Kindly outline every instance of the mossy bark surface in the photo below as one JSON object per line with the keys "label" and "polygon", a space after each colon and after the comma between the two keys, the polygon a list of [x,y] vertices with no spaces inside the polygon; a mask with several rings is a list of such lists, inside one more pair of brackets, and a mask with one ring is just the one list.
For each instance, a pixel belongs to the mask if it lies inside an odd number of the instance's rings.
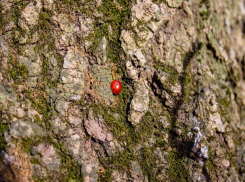
{"label": "mossy bark surface", "polygon": [[[221,181],[245,181],[245,47],[244,29],[245,15],[245,4],[243,0],[222,0],[218,1],[204,0],[96,0],[35,0],[31,1],[3,0],[0,3],[0,179],[4,181],[67,181],[71,182],[80,181],[88,182],[103,181],[133,181],[137,182],[156,181],[192,181],[196,182]],[[110,89],[111,80],[119,80],[123,85],[121,93],[115,96]]]}

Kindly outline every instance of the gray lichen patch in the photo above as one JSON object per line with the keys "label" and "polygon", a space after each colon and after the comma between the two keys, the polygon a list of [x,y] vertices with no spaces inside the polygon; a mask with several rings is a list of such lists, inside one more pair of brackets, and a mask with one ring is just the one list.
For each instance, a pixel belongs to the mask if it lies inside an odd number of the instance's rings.
{"label": "gray lichen patch", "polygon": [[38,0],[36,1],[35,2],[36,5],[35,6],[33,2],[29,3],[23,10],[22,9],[21,16],[18,23],[21,28],[29,30],[28,26],[33,26],[37,24],[38,22],[40,9],[42,8],[42,4],[41,1]]}
{"label": "gray lichen patch", "polygon": [[55,105],[55,110],[59,113],[64,116],[67,116],[68,114],[68,109],[71,103],[66,101],[65,99],[57,99]]}
{"label": "gray lichen patch", "polygon": [[137,1],[137,2],[131,9],[132,14],[131,15],[132,20],[131,24],[133,27],[137,35],[136,41],[138,45],[144,47],[149,39],[151,39],[156,31],[160,28],[161,25],[170,19],[174,12],[174,11],[167,7],[165,3],[162,3],[158,5],[149,0],[150,1],[142,1],[144,2]]}
{"label": "gray lichen patch", "polygon": [[30,87],[35,87],[37,85],[38,81],[38,76],[40,75],[41,71],[41,63],[40,59],[36,60],[35,62],[28,58],[29,57],[20,56],[18,62],[23,65],[25,65],[28,69],[28,74],[27,85]]}
{"label": "gray lichen patch", "polygon": [[126,173],[121,173],[115,170],[114,172],[113,170],[112,177],[113,175],[113,180],[112,181],[114,182],[119,181],[126,182],[126,181],[128,178]]}
{"label": "gray lichen patch", "polygon": [[107,56],[108,42],[106,38],[104,37],[102,37],[101,42],[99,44],[95,53],[96,59],[97,59],[97,63],[100,65],[104,65],[107,61]]}
{"label": "gray lichen patch", "polygon": [[149,56],[146,50],[148,47],[151,48],[153,43],[151,43],[154,36],[159,30],[161,26],[165,23],[169,21],[172,17],[175,11],[174,9],[169,9],[165,3],[162,3],[158,5],[150,1],[144,1],[142,2],[138,1],[134,5],[131,10],[132,11],[131,18],[132,20],[131,25],[133,28],[133,30],[123,30],[121,33],[120,39],[122,43],[122,47],[124,51],[129,59],[126,64],[127,72],[131,79],[137,81],[138,74],[140,71],[135,67],[142,67],[148,64],[149,60],[153,59],[151,55]]}
{"label": "gray lichen patch", "polygon": [[54,42],[57,49],[61,51],[64,49],[66,50],[68,46],[74,46],[75,44],[73,33],[75,33],[75,26],[74,21],[71,16],[68,16],[64,14],[58,14],[51,17],[51,21],[57,26],[59,27],[59,30],[54,32],[55,37],[57,37]]}
{"label": "gray lichen patch", "polygon": [[133,161],[131,161],[131,167],[130,165],[132,172],[131,174],[134,181],[137,182],[143,181],[145,182],[149,181],[148,180],[146,176],[145,177],[140,166],[138,163],[139,162]]}
{"label": "gray lichen patch", "polygon": [[35,146],[33,147],[31,152],[35,159],[37,159],[41,158],[41,161],[39,162],[43,162],[43,163],[47,168],[50,171],[54,171],[58,172],[60,169],[61,162],[59,157],[56,152],[54,147],[51,145],[46,145],[43,143],[42,143],[37,146]]}
{"label": "gray lichen patch", "polygon": [[85,61],[83,57],[80,53],[75,51],[74,49],[70,49],[67,53],[64,58],[63,68],[61,71],[60,75],[63,85],[62,84],[63,91],[66,97],[70,100],[80,100],[82,96],[84,93],[84,72],[86,68],[86,66]]}
{"label": "gray lichen patch", "polygon": [[177,8],[181,5],[182,5],[183,0],[166,0],[167,4],[171,7]]}
{"label": "gray lichen patch", "polygon": [[0,100],[2,104],[4,102],[6,98],[10,98],[11,96],[10,95],[4,87],[3,85],[0,85],[0,92],[1,90],[0,95]]}
{"label": "gray lichen patch", "polygon": [[114,103],[115,101],[115,96],[113,96],[113,92],[111,90],[110,85],[113,80],[112,73],[110,69],[104,66],[100,66],[95,64],[92,68],[92,75],[95,80],[93,86],[97,93],[98,94],[97,99],[99,99],[99,101],[103,103],[103,101],[106,105],[110,105]]}
{"label": "gray lichen patch", "polygon": [[99,162],[96,156],[95,152],[91,146],[92,142],[91,140],[86,139],[86,136],[84,132],[81,128],[76,128],[78,129],[71,129],[69,130],[65,139],[64,146],[66,147],[66,151],[69,153],[79,166],[80,168],[77,170],[81,171],[83,181],[97,181],[98,177],[97,171],[98,171],[99,166]]}
{"label": "gray lichen patch", "polygon": [[130,105],[130,112],[128,118],[129,121],[134,125],[135,125],[139,124],[142,117],[144,116],[148,109],[149,99],[149,88],[146,81],[141,80],[138,84],[137,82],[135,88],[136,89],[136,93],[134,95]]}
{"label": "gray lichen patch", "polygon": [[5,40],[3,36],[0,36],[0,48],[2,55],[2,56],[7,57],[8,57],[9,53],[9,49],[8,44]]}
{"label": "gray lichen patch", "polygon": [[10,125],[9,134],[14,137],[16,138],[21,137],[30,137],[39,136],[43,136],[45,135],[45,131],[42,128],[35,124],[28,121],[15,121]]}
{"label": "gray lichen patch", "polygon": [[99,162],[95,159],[96,158],[92,159],[87,156],[89,156],[88,154],[86,155],[85,153],[84,158],[83,165],[81,169],[81,171],[84,177],[83,178],[84,181],[91,181],[96,182],[98,179],[98,174],[97,174],[99,167]]}
{"label": "gray lichen patch", "polygon": [[220,114],[218,113],[214,113],[216,114],[211,114],[210,117],[211,122],[213,122],[213,124],[211,123],[210,122],[211,128],[215,128],[220,132],[225,132],[225,127],[222,121],[221,120]]}

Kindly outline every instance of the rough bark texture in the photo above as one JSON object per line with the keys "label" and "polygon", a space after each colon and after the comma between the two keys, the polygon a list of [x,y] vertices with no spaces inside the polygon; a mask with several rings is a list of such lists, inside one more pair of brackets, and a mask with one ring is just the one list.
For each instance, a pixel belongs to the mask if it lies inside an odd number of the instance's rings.
{"label": "rough bark texture", "polygon": [[[245,181],[245,41],[244,35],[245,5],[243,0],[97,0],[55,0],[0,0],[0,7],[0,181],[12,182],[41,181],[83,181],[87,182],[104,181],[144,181],[187,181],[202,182],[209,181],[230,182]],[[120,80],[124,86],[120,95],[113,95],[110,89],[110,82],[115,79]]]}

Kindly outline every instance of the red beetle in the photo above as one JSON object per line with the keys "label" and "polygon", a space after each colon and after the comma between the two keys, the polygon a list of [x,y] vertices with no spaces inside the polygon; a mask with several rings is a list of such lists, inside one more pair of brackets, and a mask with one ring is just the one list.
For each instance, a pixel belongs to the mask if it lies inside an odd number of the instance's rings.
{"label": "red beetle", "polygon": [[120,93],[122,89],[122,85],[120,81],[116,80],[113,80],[111,83],[111,89],[114,94],[119,94]]}

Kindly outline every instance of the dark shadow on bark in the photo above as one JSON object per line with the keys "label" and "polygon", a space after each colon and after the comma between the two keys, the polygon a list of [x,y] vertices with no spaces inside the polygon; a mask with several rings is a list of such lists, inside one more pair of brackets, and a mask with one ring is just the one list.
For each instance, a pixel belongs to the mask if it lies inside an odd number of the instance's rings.
{"label": "dark shadow on bark", "polygon": [[9,164],[5,163],[4,162],[3,160],[4,156],[1,156],[3,155],[2,151],[0,155],[1,155],[0,157],[0,182],[11,182],[18,181],[12,168]]}
{"label": "dark shadow on bark", "polygon": [[[203,160],[200,156],[200,149],[196,149],[194,146],[194,140],[192,139],[187,139],[181,138],[183,137],[175,132],[178,117],[178,113],[180,110],[183,103],[189,92],[184,89],[189,89],[188,87],[186,88],[187,80],[189,72],[188,66],[189,68],[191,61],[197,53],[198,53],[202,46],[202,44],[198,42],[192,44],[192,47],[194,49],[187,53],[186,54],[183,60],[183,68],[184,72],[178,76],[178,80],[181,85],[182,91],[182,95],[178,97],[176,97],[172,96],[170,91],[169,91],[165,88],[164,87],[161,82],[155,74],[153,78],[153,81],[151,86],[156,97],[158,97],[162,103],[168,110],[171,116],[171,120],[172,128],[169,133],[170,135],[170,142],[169,142],[172,147],[176,149],[177,153],[179,154],[181,158],[185,156],[186,157],[191,158],[194,160]],[[175,103],[175,106],[171,108],[171,107],[166,106],[165,102],[166,100],[161,97],[161,93],[158,91],[165,90],[173,99]],[[209,180],[210,178],[205,170],[205,167],[203,167],[205,177]],[[188,182],[189,178],[187,175],[186,179]]]}

